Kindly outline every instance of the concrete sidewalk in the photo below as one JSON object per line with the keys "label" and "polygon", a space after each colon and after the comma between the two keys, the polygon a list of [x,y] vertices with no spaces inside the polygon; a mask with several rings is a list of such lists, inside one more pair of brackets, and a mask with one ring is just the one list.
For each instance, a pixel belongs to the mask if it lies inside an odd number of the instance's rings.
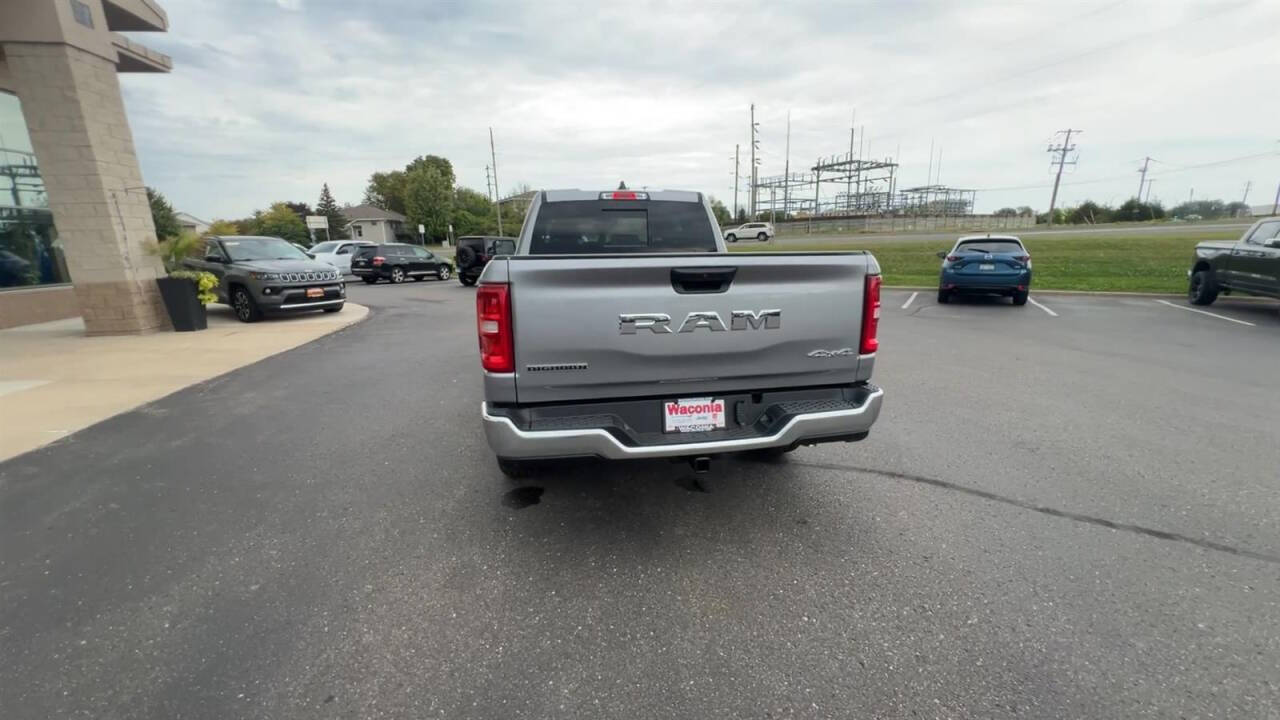
{"label": "concrete sidewalk", "polygon": [[340,313],[273,317],[254,324],[238,323],[228,306],[210,305],[208,330],[184,333],[165,332],[139,336],[84,336],[84,322],[78,318],[0,330],[0,461],[48,444],[80,429],[192,385],[322,337],[366,318],[367,307],[348,302]]}

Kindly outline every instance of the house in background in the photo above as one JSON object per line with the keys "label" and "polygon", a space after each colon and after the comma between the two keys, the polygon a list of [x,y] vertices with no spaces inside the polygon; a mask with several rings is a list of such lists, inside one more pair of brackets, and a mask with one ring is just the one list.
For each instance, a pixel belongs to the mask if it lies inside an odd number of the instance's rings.
{"label": "house in background", "polygon": [[397,234],[403,234],[406,216],[368,204],[344,207],[341,211],[347,222],[344,228],[352,240],[363,240],[378,243],[395,243]]}
{"label": "house in background", "polygon": [[211,224],[185,212],[176,212],[175,217],[180,227],[184,230],[191,231],[198,235],[203,235],[208,229]]}

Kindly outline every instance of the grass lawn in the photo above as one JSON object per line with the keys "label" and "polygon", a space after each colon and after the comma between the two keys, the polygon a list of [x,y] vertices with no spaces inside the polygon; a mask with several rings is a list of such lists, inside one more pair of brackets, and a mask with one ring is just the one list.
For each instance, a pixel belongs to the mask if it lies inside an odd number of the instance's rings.
{"label": "grass lawn", "polygon": [[[1023,238],[1033,260],[1033,288],[1043,289],[1182,293],[1186,288],[1186,275],[1196,242],[1204,240],[1234,240],[1240,236],[1237,230],[1205,232],[1192,237],[1122,236],[1110,234]],[[937,251],[950,249],[950,242],[931,240],[889,241],[851,241],[838,244],[772,244],[764,248],[756,246],[732,246],[730,251],[868,250],[878,259],[886,285],[937,287],[941,262],[936,256]]]}

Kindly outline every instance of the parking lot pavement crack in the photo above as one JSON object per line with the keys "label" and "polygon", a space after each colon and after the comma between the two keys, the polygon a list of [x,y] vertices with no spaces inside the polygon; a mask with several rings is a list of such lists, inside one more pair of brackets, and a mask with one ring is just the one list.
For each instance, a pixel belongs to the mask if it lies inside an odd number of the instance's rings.
{"label": "parking lot pavement crack", "polygon": [[1280,564],[1280,556],[1237,547],[1223,543],[1176,533],[1045,506],[936,478],[878,469],[836,464],[794,461],[791,465],[836,471],[860,472],[898,480],[903,480],[953,491],[995,502],[1051,516],[1168,541],[1183,543],[1206,549],[1275,564]]}

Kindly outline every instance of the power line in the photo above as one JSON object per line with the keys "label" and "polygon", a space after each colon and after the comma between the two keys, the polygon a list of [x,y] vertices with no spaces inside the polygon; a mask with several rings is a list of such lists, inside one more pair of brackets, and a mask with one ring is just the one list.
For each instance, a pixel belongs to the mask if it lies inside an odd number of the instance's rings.
{"label": "power line", "polygon": [[758,165],[756,154],[759,148],[758,131],[759,125],[754,119],[754,103],[750,104],[751,154],[749,210],[752,221],[755,219],[756,211],[756,188],[758,177],[757,173]]}
{"label": "power line", "polygon": [[[1247,161],[1265,157],[1276,157],[1280,155],[1272,151],[1264,152],[1187,166],[1175,166],[1176,169],[1163,170],[1156,174],[1152,173],[1154,178],[1161,178],[1170,174],[1209,167],[1213,167]],[[1063,182],[1060,186],[1067,187],[1104,183],[1131,178],[1128,172],[1091,179]],[[973,190],[986,192],[1043,189],[1052,187],[1053,183],[1048,182],[1012,186],[978,187]],[[1169,163],[1160,161],[1153,158],[1152,161],[1168,165]]]}

